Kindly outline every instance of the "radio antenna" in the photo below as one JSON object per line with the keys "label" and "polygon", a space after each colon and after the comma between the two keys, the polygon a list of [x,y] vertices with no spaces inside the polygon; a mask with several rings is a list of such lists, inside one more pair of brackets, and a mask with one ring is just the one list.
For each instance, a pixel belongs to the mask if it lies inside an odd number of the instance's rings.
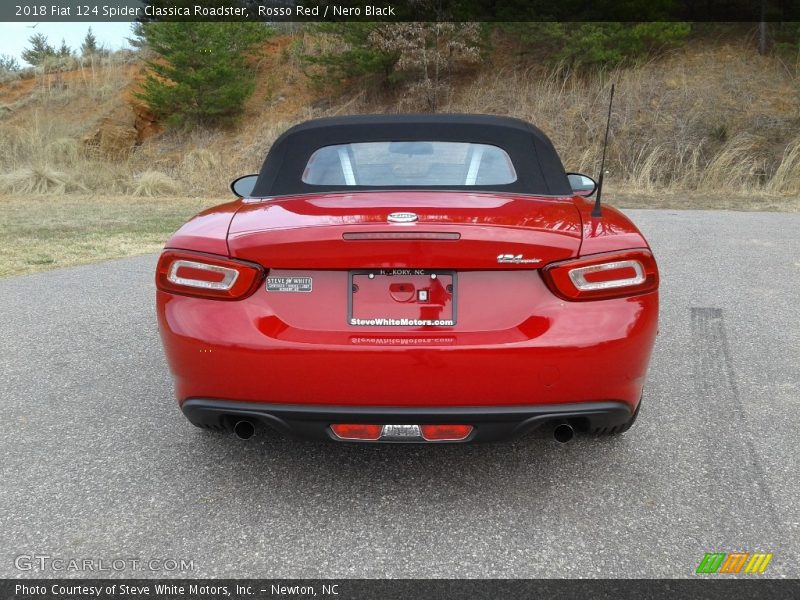
{"label": "radio antenna", "polygon": [[602,217],[601,204],[601,199],[605,168],[604,168],[609,131],[611,114],[614,95],[615,85],[612,83],[611,87],[606,129],[603,147],[600,172],[598,180],[597,193],[595,203],[591,215],[593,217]]}

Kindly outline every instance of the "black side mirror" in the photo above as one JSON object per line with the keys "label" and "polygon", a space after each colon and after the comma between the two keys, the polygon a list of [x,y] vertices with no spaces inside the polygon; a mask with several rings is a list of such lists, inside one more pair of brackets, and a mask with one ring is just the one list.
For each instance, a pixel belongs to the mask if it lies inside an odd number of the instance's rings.
{"label": "black side mirror", "polygon": [[597,183],[592,177],[577,173],[566,173],[573,193],[580,196],[587,197],[593,195],[597,188]]}
{"label": "black side mirror", "polygon": [[245,175],[234,180],[230,185],[231,190],[238,198],[246,198],[251,197],[253,191],[258,177],[258,175]]}

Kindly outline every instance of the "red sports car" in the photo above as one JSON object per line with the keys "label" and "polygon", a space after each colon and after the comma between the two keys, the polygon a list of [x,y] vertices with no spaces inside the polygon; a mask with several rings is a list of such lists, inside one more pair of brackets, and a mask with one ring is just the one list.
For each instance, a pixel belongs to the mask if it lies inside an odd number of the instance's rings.
{"label": "red sports car", "polygon": [[259,174],[238,178],[231,186],[238,199],[198,214],[169,239],[157,265],[157,311],[161,334],[183,413],[196,426],[250,437],[260,426],[329,440],[427,443],[485,441],[512,437],[547,424],[563,442],[576,432],[621,433],[635,421],[657,328],[659,272],[647,242],[630,220],[613,208],[593,209],[594,180],[566,172],[550,140],[538,128],[517,119],[478,115],[348,116],[315,120],[291,128],[273,144]]}

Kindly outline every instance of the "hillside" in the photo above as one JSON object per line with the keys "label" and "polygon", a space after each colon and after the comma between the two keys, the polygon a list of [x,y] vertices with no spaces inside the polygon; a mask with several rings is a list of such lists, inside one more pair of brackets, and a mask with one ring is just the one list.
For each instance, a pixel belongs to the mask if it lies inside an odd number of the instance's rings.
{"label": "hillside", "polygon": [[[800,87],[796,70],[773,56],[758,56],[747,43],[697,41],[642,65],[591,75],[566,75],[533,63],[521,64],[498,47],[477,67],[454,78],[441,110],[448,112],[479,112],[514,115],[536,123],[551,136],[568,169],[597,174],[609,83],[618,84],[606,179],[621,194],[689,193],[745,195],[753,199],[800,194]],[[0,85],[0,135],[2,139],[0,188],[7,193],[85,193],[200,196],[225,194],[229,179],[257,169],[272,140],[291,124],[315,116],[361,112],[396,112],[405,105],[401,94],[375,94],[358,87],[333,98],[311,87],[293,50],[294,37],[281,35],[267,44],[258,69],[256,90],[237,129],[225,131],[199,130],[187,132],[164,129],[132,95],[144,69],[136,56],[126,53],[69,71],[45,74]]]}

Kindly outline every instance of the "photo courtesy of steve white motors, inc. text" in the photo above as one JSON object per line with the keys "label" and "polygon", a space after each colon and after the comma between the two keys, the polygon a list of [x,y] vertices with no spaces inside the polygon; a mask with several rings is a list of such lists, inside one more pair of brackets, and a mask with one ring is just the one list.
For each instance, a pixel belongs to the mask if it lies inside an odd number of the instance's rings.
{"label": "photo courtesy of steve white motors, inc. text", "polygon": [[246,596],[259,594],[269,594],[275,596],[295,595],[304,597],[329,596],[338,596],[340,585],[332,583],[318,585],[284,585],[274,582],[267,587],[247,585],[188,584],[158,583],[153,584],[138,582],[134,585],[128,584],[89,585],[65,583],[43,584],[14,584],[15,594],[19,598],[29,596],[52,596],[60,598],[89,597],[114,597],[171,596],[211,597]]}

